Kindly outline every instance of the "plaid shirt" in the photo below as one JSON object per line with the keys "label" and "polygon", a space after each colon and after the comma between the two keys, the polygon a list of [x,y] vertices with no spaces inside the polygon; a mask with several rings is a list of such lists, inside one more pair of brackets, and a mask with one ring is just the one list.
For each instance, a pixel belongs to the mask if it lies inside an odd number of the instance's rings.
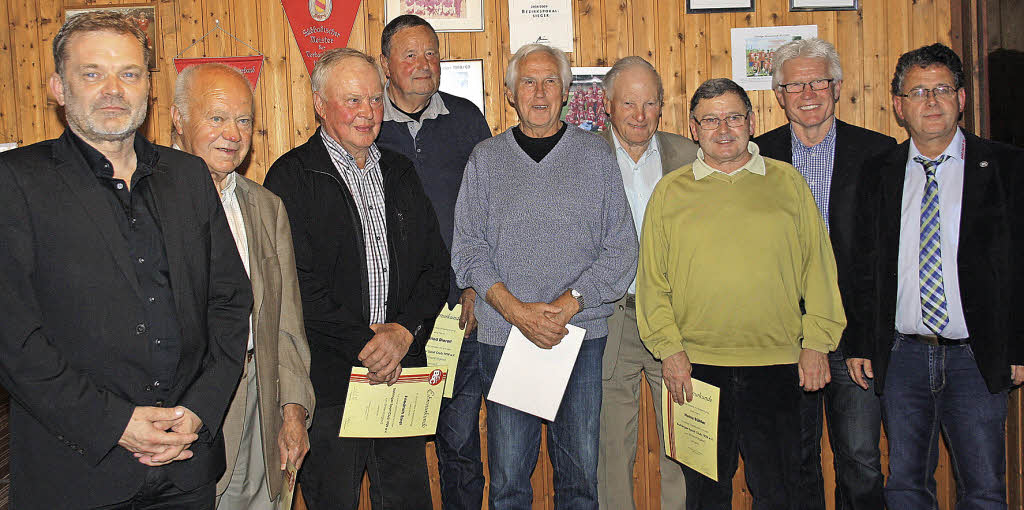
{"label": "plaid shirt", "polygon": [[834,165],[836,132],[836,124],[834,120],[831,127],[825,138],[819,143],[810,147],[805,147],[791,129],[792,162],[794,167],[800,172],[807,182],[810,188],[817,207],[823,218],[827,229],[829,228],[829,213],[830,191]]}
{"label": "plaid shirt", "polygon": [[336,141],[331,138],[325,131],[321,130],[323,140],[335,167],[348,188],[356,205],[363,233],[369,289],[370,324],[384,323],[386,319],[386,301],[389,289],[389,262],[385,208],[382,178],[379,162],[381,154],[375,144],[370,146],[364,169],[359,169],[354,158]]}

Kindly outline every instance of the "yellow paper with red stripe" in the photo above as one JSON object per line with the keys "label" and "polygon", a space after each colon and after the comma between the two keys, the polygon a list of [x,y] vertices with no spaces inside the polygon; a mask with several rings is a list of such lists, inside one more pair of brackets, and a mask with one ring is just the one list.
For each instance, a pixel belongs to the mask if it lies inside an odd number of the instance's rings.
{"label": "yellow paper with red stripe", "polygon": [[339,437],[369,438],[405,437],[435,434],[441,400],[447,377],[447,366],[404,368],[397,382],[390,386],[383,384],[370,385],[367,368],[353,367],[350,379],[340,430]]}

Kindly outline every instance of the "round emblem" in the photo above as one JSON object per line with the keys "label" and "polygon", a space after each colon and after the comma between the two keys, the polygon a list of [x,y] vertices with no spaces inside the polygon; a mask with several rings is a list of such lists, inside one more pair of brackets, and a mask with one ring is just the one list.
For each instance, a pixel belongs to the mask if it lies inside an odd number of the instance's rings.
{"label": "round emblem", "polygon": [[309,0],[308,7],[310,15],[315,21],[322,22],[326,20],[330,16],[332,9],[332,0]]}
{"label": "round emblem", "polygon": [[429,381],[430,385],[435,385],[439,384],[442,380],[444,376],[444,372],[439,369],[435,369],[431,374]]}

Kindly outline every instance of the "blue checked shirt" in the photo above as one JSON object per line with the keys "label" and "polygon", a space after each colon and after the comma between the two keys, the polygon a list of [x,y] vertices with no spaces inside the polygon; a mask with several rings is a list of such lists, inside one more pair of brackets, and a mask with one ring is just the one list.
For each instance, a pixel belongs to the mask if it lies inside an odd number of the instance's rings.
{"label": "blue checked shirt", "polygon": [[805,179],[809,186],[818,209],[824,220],[826,228],[829,229],[829,212],[830,190],[834,165],[836,133],[836,124],[834,120],[831,127],[825,138],[817,144],[810,147],[805,146],[791,129],[792,163]]}

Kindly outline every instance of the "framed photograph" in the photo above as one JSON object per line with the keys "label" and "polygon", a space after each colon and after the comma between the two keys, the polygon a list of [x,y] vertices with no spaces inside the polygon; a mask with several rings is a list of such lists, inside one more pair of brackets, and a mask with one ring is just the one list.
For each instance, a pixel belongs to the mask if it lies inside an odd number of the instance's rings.
{"label": "framed photograph", "polygon": [[160,59],[160,39],[158,35],[156,3],[137,3],[135,4],[122,4],[102,7],[90,6],[73,7],[65,9],[65,21],[84,13],[101,11],[120,12],[129,15],[138,26],[147,34],[148,44],[152,54],[152,59],[150,63],[150,71],[158,71],[158,63]]}
{"label": "framed photograph", "polygon": [[784,44],[794,40],[817,37],[817,25],[738,28],[731,29],[732,64],[732,79],[746,90],[771,90],[773,70],[773,57],[776,50]]}
{"label": "framed photograph", "polygon": [[385,0],[385,24],[389,22],[400,15],[411,14],[419,16],[429,22],[436,32],[468,32],[484,30],[484,9],[482,0]]}
{"label": "framed photograph", "polygon": [[828,11],[851,10],[858,10],[859,6],[859,0],[790,0],[790,11]]}
{"label": "framed photograph", "polygon": [[573,0],[508,0],[508,20],[510,52],[514,54],[519,49],[526,44],[537,43],[548,45],[569,53],[574,52]]}
{"label": "framed photograph", "polygon": [[753,12],[755,9],[754,0],[686,0],[686,13],[690,14],[695,13],[728,12]]}
{"label": "framed photograph", "polygon": [[561,120],[589,131],[596,132],[605,131],[607,116],[604,109],[604,93],[602,82],[604,75],[609,71],[611,67],[572,67],[573,80],[570,87],[568,100],[562,110]]}
{"label": "framed photograph", "polygon": [[441,62],[441,76],[439,90],[469,100],[475,104],[485,116],[483,63],[483,59],[474,59],[470,60],[450,60]]}

